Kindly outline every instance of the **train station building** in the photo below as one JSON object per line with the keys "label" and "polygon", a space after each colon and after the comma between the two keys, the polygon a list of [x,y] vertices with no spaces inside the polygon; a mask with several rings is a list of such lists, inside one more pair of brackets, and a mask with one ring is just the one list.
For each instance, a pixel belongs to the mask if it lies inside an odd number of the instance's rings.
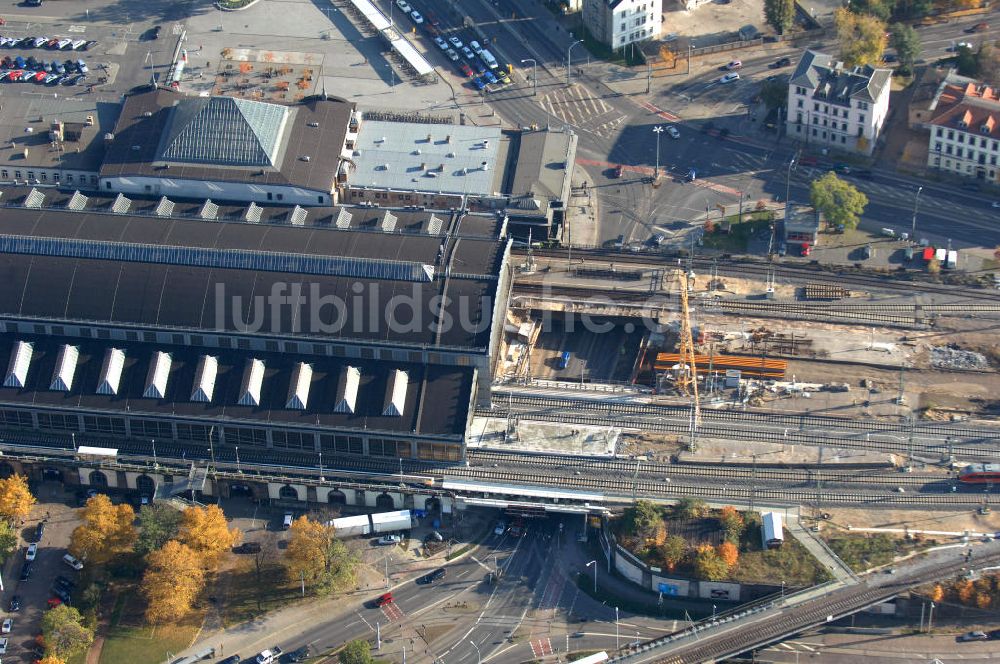
{"label": "train station building", "polygon": [[230,455],[237,446],[247,459],[255,449],[277,460],[370,456],[391,459],[459,460],[463,457],[466,434],[475,405],[489,402],[492,362],[500,339],[510,286],[509,244],[504,216],[314,207],[289,221],[290,208],[251,205],[214,208],[208,216],[204,204],[92,196],[76,192],[32,189],[8,194],[0,225],[0,268],[6,287],[0,293],[0,364],[5,368],[0,391],[0,429],[8,442],[106,446],[148,455],[150,443],[178,458],[188,453]]}

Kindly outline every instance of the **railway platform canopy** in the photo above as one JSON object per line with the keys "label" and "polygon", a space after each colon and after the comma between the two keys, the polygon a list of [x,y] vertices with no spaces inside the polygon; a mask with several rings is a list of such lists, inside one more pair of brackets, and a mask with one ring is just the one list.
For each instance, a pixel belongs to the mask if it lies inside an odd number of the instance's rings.
{"label": "railway platform canopy", "polygon": [[390,45],[395,53],[402,58],[409,67],[415,72],[417,76],[422,78],[431,76],[434,71],[429,62],[415,49],[411,43],[396,30],[393,24],[377,6],[369,0],[350,0],[351,5]]}

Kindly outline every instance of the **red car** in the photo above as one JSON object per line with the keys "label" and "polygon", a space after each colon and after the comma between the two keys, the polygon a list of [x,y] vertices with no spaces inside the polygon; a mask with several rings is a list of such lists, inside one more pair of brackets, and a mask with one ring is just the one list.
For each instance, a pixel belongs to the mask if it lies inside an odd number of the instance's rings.
{"label": "red car", "polygon": [[811,253],[811,248],[809,244],[807,243],[803,243],[805,244],[802,244],[801,252],[801,256],[806,257],[810,255]]}
{"label": "red car", "polygon": [[43,82],[47,76],[49,72],[41,71],[34,74],[34,82]]}
{"label": "red car", "polygon": [[470,78],[474,76],[474,71],[466,64],[464,63],[459,66],[463,74]]}
{"label": "red car", "polygon": [[388,604],[393,602],[393,596],[391,592],[390,593],[386,593],[378,597],[375,601],[375,605],[380,608]]}
{"label": "red car", "polygon": [[617,165],[613,170],[611,175],[615,178],[622,178],[624,171],[623,165]]}

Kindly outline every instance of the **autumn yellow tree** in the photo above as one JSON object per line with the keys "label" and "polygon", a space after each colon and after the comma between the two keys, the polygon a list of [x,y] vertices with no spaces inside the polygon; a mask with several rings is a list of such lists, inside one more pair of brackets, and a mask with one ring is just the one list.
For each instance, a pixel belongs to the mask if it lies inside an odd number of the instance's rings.
{"label": "autumn yellow tree", "polygon": [[238,543],[243,536],[239,529],[229,527],[224,513],[216,504],[198,508],[188,508],[183,514],[178,536],[179,541],[187,546],[201,558],[203,565],[210,566],[216,563],[220,555]]}
{"label": "autumn yellow tree", "polygon": [[941,584],[935,584],[931,591],[930,595],[930,599],[935,602],[940,602],[944,599],[945,595],[944,589]]}
{"label": "autumn yellow tree", "polygon": [[31,509],[37,501],[31,493],[25,475],[12,475],[11,477],[0,479],[0,517],[13,521],[27,519]]}
{"label": "autumn yellow tree", "polygon": [[874,16],[855,14],[843,7],[836,10],[835,15],[835,23],[840,44],[841,57],[847,67],[860,66],[870,64],[877,65],[881,58],[887,44],[886,24]]}
{"label": "autumn yellow tree", "polygon": [[710,544],[704,544],[697,547],[693,560],[693,566],[696,576],[701,579],[712,581],[718,581],[726,578],[728,571],[728,566],[716,551]]}
{"label": "autumn yellow tree", "polygon": [[668,571],[673,572],[678,564],[683,560],[687,552],[687,542],[680,536],[674,535],[667,537],[665,541],[657,548],[657,558]]}
{"label": "autumn yellow tree", "polygon": [[962,579],[955,584],[955,595],[960,602],[964,604],[971,604],[975,594],[975,588],[973,582],[967,579]]}
{"label": "autumn yellow tree", "polygon": [[730,541],[725,541],[717,547],[716,552],[720,558],[724,561],[728,568],[731,569],[736,565],[739,559],[739,552],[737,546]]}
{"label": "autumn yellow tree", "polygon": [[205,573],[200,556],[189,547],[175,540],[171,540],[158,550],[154,551],[147,556],[147,568],[142,581],[141,591],[147,601],[146,619],[149,624],[160,624],[177,621],[189,613],[194,602],[204,585]]}
{"label": "autumn yellow tree", "polygon": [[354,581],[357,559],[335,536],[334,528],[301,516],[292,523],[285,558],[285,563],[289,576],[294,579],[303,579],[307,585],[317,593],[328,593],[345,588]]}
{"label": "autumn yellow tree", "polygon": [[79,511],[83,523],[72,532],[69,550],[75,556],[83,560],[100,563],[105,562],[117,555],[131,551],[137,538],[137,532],[134,525],[135,513],[131,506],[127,504],[113,505],[108,497],[102,493],[89,498],[84,508]]}
{"label": "autumn yellow tree", "polygon": [[66,664],[64,660],[54,655],[48,655],[38,660],[37,664]]}

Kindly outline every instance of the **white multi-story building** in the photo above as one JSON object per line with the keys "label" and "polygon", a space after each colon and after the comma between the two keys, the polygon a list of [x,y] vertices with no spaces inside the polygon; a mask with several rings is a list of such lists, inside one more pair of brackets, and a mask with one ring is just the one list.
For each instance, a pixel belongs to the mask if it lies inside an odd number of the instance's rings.
{"label": "white multi-story building", "polygon": [[874,68],[866,65],[849,68],[825,54],[807,49],[789,80],[787,124],[788,137],[827,147],[871,154],[888,114],[890,92],[891,70]]}
{"label": "white multi-story building", "polygon": [[620,49],[630,44],[659,37],[662,29],[662,0],[584,0],[583,7],[584,22],[593,37],[614,49]]}
{"label": "white multi-story building", "polygon": [[939,88],[930,109],[931,115],[926,126],[930,129],[928,164],[930,168],[994,183],[1000,182],[1000,167],[997,162],[1000,157],[1000,90],[971,79],[950,74]]}

